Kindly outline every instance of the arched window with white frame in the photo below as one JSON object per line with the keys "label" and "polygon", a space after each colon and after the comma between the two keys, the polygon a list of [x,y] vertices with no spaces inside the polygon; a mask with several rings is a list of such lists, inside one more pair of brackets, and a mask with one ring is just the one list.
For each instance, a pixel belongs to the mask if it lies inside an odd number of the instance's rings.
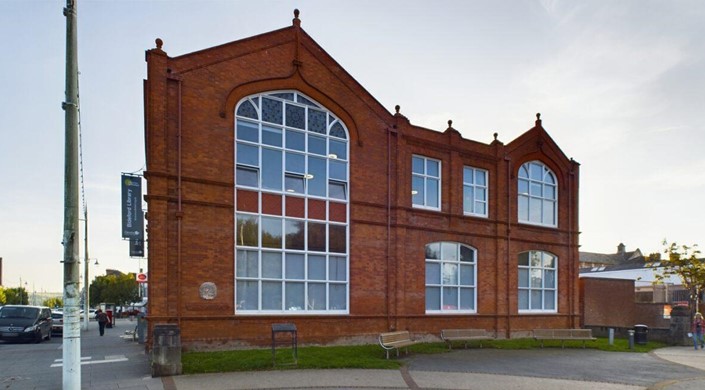
{"label": "arched window with white frame", "polygon": [[557,312],[558,282],[558,257],[548,252],[540,251],[528,251],[519,254],[518,259],[518,311],[521,313],[544,312]]}
{"label": "arched window with white frame", "polygon": [[518,176],[518,222],[553,227],[557,227],[558,209],[558,195],[556,175],[545,165],[538,161],[532,161],[523,164],[519,169]]}
{"label": "arched window with white frame", "polygon": [[275,91],[246,96],[235,107],[235,185],[236,189],[235,232],[235,298],[236,314],[347,314],[349,309],[349,139],[346,125],[329,110],[297,91]]}

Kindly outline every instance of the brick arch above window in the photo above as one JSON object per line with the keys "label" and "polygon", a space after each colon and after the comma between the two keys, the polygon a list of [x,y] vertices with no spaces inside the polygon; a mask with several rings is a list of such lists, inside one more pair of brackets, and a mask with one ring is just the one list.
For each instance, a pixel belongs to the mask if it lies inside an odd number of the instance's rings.
{"label": "brick arch above window", "polygon": [[350,142],[362,147],[363,141],[359,132],[357,124],[347,109],[322,91],[312,86],[297,73],[290,77],[285,77],[277,79],[266,79],[247,82],[234,87],[228,94],[223,101],[220,110],[219,116],[228,120],[234,121],[235,111],[237,106],[244,97],[270,91],[283,91],[287,90],[300,92],[314,101],[335,115],[344,124],[348,131]]}

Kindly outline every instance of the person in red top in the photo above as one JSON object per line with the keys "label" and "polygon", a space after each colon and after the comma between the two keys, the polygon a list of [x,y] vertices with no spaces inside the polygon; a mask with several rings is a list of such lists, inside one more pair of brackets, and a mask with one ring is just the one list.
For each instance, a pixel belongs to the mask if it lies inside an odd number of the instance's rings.
{"label": "person in red top", "polygon": [[703,337],[703,333],[705,330],[705,322],[701,313],[697,312],[694,317],[693,324],[692,322],[691,328],[695,350],[699,349],[698,348],[698,340],[701,346],[701,350],[705,348],[705,340]]}

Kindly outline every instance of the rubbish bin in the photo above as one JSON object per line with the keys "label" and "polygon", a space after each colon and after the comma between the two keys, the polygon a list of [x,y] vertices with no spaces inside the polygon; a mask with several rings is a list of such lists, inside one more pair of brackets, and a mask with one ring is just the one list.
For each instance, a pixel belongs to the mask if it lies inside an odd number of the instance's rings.
{"label": "rubbish bin", "polygon": [[644,345],[647,344],[648,340],[648,326],[641,324],[636,324],[638,325],[634,325],[634,332],[635,330],[634,340],[636,344]]}

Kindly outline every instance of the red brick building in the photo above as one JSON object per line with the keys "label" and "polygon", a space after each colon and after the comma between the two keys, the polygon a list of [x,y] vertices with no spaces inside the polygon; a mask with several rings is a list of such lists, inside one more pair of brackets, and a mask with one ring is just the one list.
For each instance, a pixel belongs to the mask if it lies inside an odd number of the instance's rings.
{"label": "red brick building", "polygon": [[372,340],[379,332],[407,329],[418,336],[438,335],[442,328],[486,328],[501,337],[525,336],[533,327],[579,327],[578,266],[578,198],[579,164],[567,158],[543,128],[538,114],[533,127],[506,145],[495,138],[490,145],[465,139],[451,126],[440,132],[415,126],[398,111],[390,113],[303,30],[297,15],[290,27],[176,57],[169,57],[158,39],[156,48],[147,51],[148,77],[145,83],[145,108],[149,250],[149,323],[179,323],[183,345],[267,345],[272,323],[295,322],[301,343],[340,343]]}

